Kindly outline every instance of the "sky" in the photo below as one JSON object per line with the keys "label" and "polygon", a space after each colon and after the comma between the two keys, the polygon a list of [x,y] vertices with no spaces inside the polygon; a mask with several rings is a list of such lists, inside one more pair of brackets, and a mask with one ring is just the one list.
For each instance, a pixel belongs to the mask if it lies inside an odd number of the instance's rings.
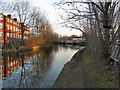
{"label": "sky", "polygon": [[[63,36],[66,35],[70,36],[73,35],[79,35],[77,36],[81,35],[81,32],[78,30],[72,30],[68,28],[64,27],[62,27],[61,23],[60,25],[61,20],[59,14],[58,15],[58,10],[54,8],[56,7],[53,6],[53,2],[54,3],[59,0],[17,0],[19,1],[26,1],[30,2],[30,4],[34,7],[39,7],[40,9],[41,10],[45,12],[46,15],[47,13],[47,17],[51,25],[52,25],[53,31],[54,32],[58,33],[58,34]],[[12,2],[17,1],[15,0],[1,0],[7,2]]]}
{"label": "sky", "polygon": [[60,21],[61,21],[59,16],[57,12],[57,8],[56,10],[55,7],[53,5],[54,2],[59,0],[26,0],[29,1],[31,5],[36,7],[40,7],[41,10],[45,11],[45,13],[46,13],[50,23],[51,23],[52,27],[54,32],[58,33],[58,34],[63,36],[64,35],[69,35],[67,36],[74,35],[78,35],[78,36],[82,33],[78,30],[72,30],[68,28],[64,27],[61,26]]}

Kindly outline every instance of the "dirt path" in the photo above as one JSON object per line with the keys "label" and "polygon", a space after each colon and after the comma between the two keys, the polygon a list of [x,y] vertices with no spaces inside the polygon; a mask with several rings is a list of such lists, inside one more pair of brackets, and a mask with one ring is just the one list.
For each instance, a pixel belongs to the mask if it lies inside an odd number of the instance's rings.
{"label": "dirt path", "polygon": [[81,53],[83,51],[78,51],[73,57],[70,62],[69,62],[66,64],[65,65],[57,79],[53,86],[53,88],[85,88],[84,85],[84,83],[82,71],[81,60],[82,60]]}

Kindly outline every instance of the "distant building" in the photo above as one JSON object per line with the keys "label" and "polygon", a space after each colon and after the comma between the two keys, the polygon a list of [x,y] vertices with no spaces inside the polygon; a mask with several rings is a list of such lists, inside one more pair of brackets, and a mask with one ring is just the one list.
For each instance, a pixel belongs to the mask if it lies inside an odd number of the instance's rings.
{"label": "distant building", "polygon": [[72,40],[74,41],[78,41],[82,40],[82,37],[73,37]]}
{"label": "distant building", "polygon": [[86,44],[86,39],[83,37],[73,37],[72,40],[73,42],[82,43],[80,42],[85,42]]}
{"label": "distant building", "polygon": [[0,32],[2,36],[2,44],[7,45],[9,45],[15,43],[19,41],[21,41],[22,37],[22,33],[21,26],[23,27],[23,33],[24,31],[23,35],[23,39],[25,40],[28,39],[29,32],[29,28],[28,27],[23,24],[25,23],[21,23],[17,22],[17,19],[16,18],[12,19],[11,16],[12,15],[8,15],[6,16],[0,13]]}

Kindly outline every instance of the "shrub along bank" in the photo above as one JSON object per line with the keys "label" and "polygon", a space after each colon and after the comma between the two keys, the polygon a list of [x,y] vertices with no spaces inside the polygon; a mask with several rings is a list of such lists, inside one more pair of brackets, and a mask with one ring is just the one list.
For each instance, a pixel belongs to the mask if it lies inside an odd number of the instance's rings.
{"label": "shrub along bank", "polygon": [[83,76],[84,76],[84,84],[86,88],[118,88],[118,79],[119,79],[117,75],[117,67],[116,69],[111,65],[106,62],[104,61],[106,60],[98,60],[91,56],[87,53],[87,49],[85,49],[82,54],[83,57],[82,58]]}

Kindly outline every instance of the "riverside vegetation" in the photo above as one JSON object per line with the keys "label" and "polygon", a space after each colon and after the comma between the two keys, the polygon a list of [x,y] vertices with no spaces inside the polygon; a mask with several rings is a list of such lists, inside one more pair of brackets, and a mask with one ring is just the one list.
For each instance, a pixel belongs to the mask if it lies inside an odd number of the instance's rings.
{"label": "riverside vegetation", "polygon": [[103,60],[98,60],[95,58],[91,56],[87,53],[87,49],[85,49],[82,54],[83,58],[81,59],[83,59],[82,62],[83,70],[85,87],[88,88],[118,88],[118,77],[116,72],[115,71],[114,67],[106,62],[104,61],[103,63]]}
{"label": "riverside vegetation", "polygon": [[53,88],[118,88],[118,79],[117,72],[115,72],[114,67],[106,62],[102,60],[98,60],[95,58],[89,55],[88,51],[86,50],[88,49],[84,49],[79,51],[72,57],[71,61],[70,61],[66,64],[65,65],[59,76],[53,86]]}

